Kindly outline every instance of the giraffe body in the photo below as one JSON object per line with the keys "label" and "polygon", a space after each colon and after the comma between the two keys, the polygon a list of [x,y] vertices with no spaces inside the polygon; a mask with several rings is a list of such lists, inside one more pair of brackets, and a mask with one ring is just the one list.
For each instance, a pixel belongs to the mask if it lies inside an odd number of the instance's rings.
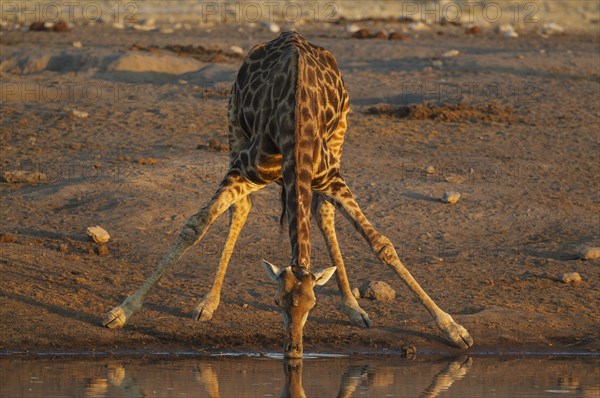
{"label": "giraffe body", "polygon": [[[292,255],[290,266],[282,268],[263,262],[268,275],[280,284],[276,302],[281,309],[287,334],[283,355],[289,358],[300,358],[302,354],[302,331],[310,309],[315,305],[314,286],[325,283],[335,271],[342,302],[342,310],[353,324],[370,327],[371,321],[352,296],[335,232],[334,209],[338,208],[366,240],[377,257],[396,272],[427,309],[450,342],[461,348],[468,348],[473,342],[467,331],[438,307],[418,284],[400,261],[391,242],[374,228],[365,217],[340,173],[340,160],[349,109],[349,98],[334,57],[326,50],[311,44],[296,32],[284,32],[277,39],[255,46],[245,58],[232,89],[228,112],[230,155],[230,167],[213,197],[200,211],[189,218],[177,240],[152,274],[137,291],[105,316],[103,325],[113,328],[123,326],[131,316],[140,309],[147,294],[156,283],[192,245],[200,241],[211,223],[227,209],[231,209],[230,228],[212,288],[193,313],[193,319],[210,320],[219,303],[221,286],[234,245],[251,209],[250,195],[272,182],[281,184],[283,192],[282,199],[287,215]],[[310,272],[310,226],[311,208],[326,242],[334,267],[315,273]]]}

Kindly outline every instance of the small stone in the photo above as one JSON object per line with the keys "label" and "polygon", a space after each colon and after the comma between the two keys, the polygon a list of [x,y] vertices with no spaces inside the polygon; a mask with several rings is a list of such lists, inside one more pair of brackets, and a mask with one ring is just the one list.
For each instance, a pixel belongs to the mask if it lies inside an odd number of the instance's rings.
{"label": "small stone", "polygon": [[281,30],[280,26],[277,24],[273,22],[264,22],[262,25],[264,28],[273,33],[279,33]]}
{"label": "small stone", "polygon": [[465,30],[465,34],[472,34],[470,35],[480,34],[482,31],[481,27],[478,25],[474,25],[470,27],[467,27]]}
{"label": "small stone", "polygon": [[443,62],[444,61],[438,60],[433,60],[432,62],[432,66],[437,67],[442,67],[444,65]]}
{"label": "small stone", "polygon": [[246,303],[245,302],[242,306],[243,310],[244,309],[248,308],[248,304]]}
{"label": "small stone", "polygon": [[384,31],[379,31],[373,35],[372,38],[379,39],[387,39],[387,35],[388,36]]}
{"label": "small stone", "polygon": [[170,34],[174,33],[174,29],[170,28],[162,28],[161,30],[160,28],[160,33],[166,34]]}
{"label": "small stone", "polygon": [[87,235],[92,238],[93,241],[97,243],[105,243],[109,241],[110,237],[110,236],[106,230],[99,226],[94,226],[92,227],[88,227],[86,231]]}
{"label": "small stone", "polygon": [[444,191],[442,198],[441,197],[442,202],[447,203],[454,204],[458,202],[460,198],[460,193],[452,191],[446,191],[445,193]]}
{"label": "small stone", "polygon": [[188,81],[183,79],[179,79],[178,82],[179,84],[183,85],[187,85],[188,83]]}
{"label": "small stone", "polygon": [[580,275],[576,272],[570,272],[568,273],[564,273],[561,277],[561,281],[565,283],[566,284],[577,284],[582,282],[582,279]]}
{"label": "small stone", "polygon": [[120,30],[125,28],[125,24],[120,22],[116,22],[112,24],[112,26],[114,29],[118,29]]}
{"label": "small stone", "polygon": [[362,28],[352,34],[352,38],[363,39],[369,38],[370,37],[370,33],[368,29],[364,28]]}
{"label": "small stone", "polygon": [[244,55],[244,50],[239,46],[234,46],[236,45],[232,46],[229,49],[232,53],[240,55]]}
{"label": "small stone", "polygon": [[429,31],[431,28],[426,24],[421,21],[416,21],[418,22],[409,23],[407,28],[413,31]]}
{"label": "small stone", "polygon": [[435,174],[436,171],[434,166],[433,165],[429,165],[425,170],[426,173],[429,174]]}
{"label": "small stone", "polygon": [[442,54],[442,57],[447,58],[452,57],[456,57],[461,54],[460,53],[458,50],[453,50],[455,49],[447,51]]}
{"label": "small stone", "polygon": [[588,260],[599,259],[600,257],[600,247],[583,247],[579,254],[580,259],[584,260]]}
{"label": "small stone", "polygon": [[394,40],[401,41],[405,40],[405,38],[401,33],[395,32],[393,32],[389,34],[388,39],[390,40]]}
{"label": "small stone", "polygon": [[139,158],[134,161],[138,164],[143,165],[153,165],[157,164],[161,162],[160,159],[152,158]]}
{"label": "small stone", "polygon": [[515,31],[508,31],[502,34],[506,38],[518,38],[519,36],[517,32]]}
{"label": "small stone", "polygon": [[108,247],[105,245],[100,245],[96,250],[96,254],[100,256],[103,256],[108,255],[109,251]]}
{"label": "small stone", "polygon": [[74,117],[79,118],[86,118],[90,115],[88,113],[84,111],[80,111],[76,109],[73,109],[71,113]]}
{"label": "small stone", "polygon": [[64,243],[63,243],[58,246],[58,251],[64,253],[68,252],[68,245]]}
{"label": "small stone", "polygon": [[353,33],[358,31],[361,29],[358,25],[354,24],[348,24],[350,25],[346,25],[345,28],[346,32]]}
{"label": "small stone", "polygon": [[497,25],[495,28],[496,33],[503,34],[507,32],[514,31],[514,27],[512,25],[508,24],[505,24],[501,25]]}
{"label": "small stone", "polygon": [[52,31],[57,32],[67,32],[71,31],[71,27],[70,26],[66,21],[60,20],[52,26]]}
{"label": "small stone", "polygon": [[542,33],[548,35],[556,33],[564,33],[564,29],[562,26],[555,23],[545,23],[542,27]]}
{"label": "small stone", "polygon": [[78,48],[82,48],[82,44],[81,41],[76,41],[72,43],[73,47]]}
{"label": "small stone", "polygon": [[361,298],[360,297],[360,293],[359,289],[355,287],[355,288],[352,289],[352,295],[357,299]]}
{"label": "small stone", "polygon": [[389,301],[395,299],[396,293],[388,284],[382,281],[366,281],[361,287],[361,296],[365,298],[374,300],[383,301]]}

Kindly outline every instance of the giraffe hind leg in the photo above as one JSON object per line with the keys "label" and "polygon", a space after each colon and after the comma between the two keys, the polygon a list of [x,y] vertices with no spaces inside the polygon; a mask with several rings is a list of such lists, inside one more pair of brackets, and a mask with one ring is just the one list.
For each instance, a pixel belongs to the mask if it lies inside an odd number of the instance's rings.
{"label": "giraffe hind leg", "polygon": [[325,240],[332,263],[336,267],[336,278],[341,297],[341,309],[344,314],[348,316],[351,324],[362,327],[370,327],[372,323],[368,315],[359,305],[356,299],[352,294],[340,248],[337,239],[335,228],[335,207],[322,196],[317,194],[313,200],[313,212],[316,216],[318,225]]}
{"label": "giraffe hind leg", "polygon": [[245,224],[252,205],[251,206],[250,194],[240,200],[231,207],[230,225],[228,235],[214,279],[209,292],[205,296],[195,309],[192,316],[193,320],[205,321],[209,321],[212,317],[220,302],[220,297],[223,280],[229,263],[240,232]]}
{"label": "giraffe hind leg", "polygon": [[112,329],[124,326],[131,316],[140,310],[147,295],[166,272],[171,269],[174,265],[190,247],[200,241],[213,221],[232,205],[244,197],[265,186],[249,182],[237,173],[231,172],[226,175],[217,191],[208,204],[187,220],[178,238],[161,260],[159,264],[154,271],[143,283],[137,291],[125,299],[123,303],[109,311],[102,320],[102,325]]}
{"label": "giraffe hind leg", "polygon": [[447,340],[459,348],[465,349],[473,345],[473,340],[466,329],[453,320],[451,316],[440,309],[437,305],[421,287],[401,262],[393,245],[388,238],[379,233],[370,223],[364,215],[342,177],[338,174],[331,179],[326,186],[319,188],[318,192],[332,200],[344,215],[363,236],[380,261],[391,267],[428,311],[436,324]]}

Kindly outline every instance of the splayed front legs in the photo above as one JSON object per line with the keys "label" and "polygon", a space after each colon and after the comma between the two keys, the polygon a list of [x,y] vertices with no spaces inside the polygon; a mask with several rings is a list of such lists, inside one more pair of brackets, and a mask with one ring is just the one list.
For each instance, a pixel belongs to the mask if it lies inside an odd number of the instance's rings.
{"label": "splayed front legs", "polygon": [[219,188],[209,203],[197,213],[189,218],[176,241],[151,275],[136,292],[131,295],[119,306],[108,312],[102,321],[103,325],[109,328],[119,328],[125,325],[129,318],[141,308],[147,295],[161,278],[191,246],[199,242],[215,219],[233,204],[264,186],[252,183],[246,180],[237,173],[229,173],[223,180]]}

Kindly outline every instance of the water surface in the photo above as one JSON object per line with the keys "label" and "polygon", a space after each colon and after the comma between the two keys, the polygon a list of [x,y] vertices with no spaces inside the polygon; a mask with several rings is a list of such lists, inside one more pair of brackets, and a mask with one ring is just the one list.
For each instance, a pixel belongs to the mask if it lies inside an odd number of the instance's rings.
{"label": "water surface", "polygon": [[46,356],[27,360],[15,356],[0,358],[0,397],[240,397],[505,397],[543,397],[547,396],[600,397],[600,356],[569,357],[559,356],[497,357],[484,356],[448,358],[418,358],[413,360],[396,357],[375,357],[309,356],[302,361],[286,362],[275,356],[258,357],[236,356],[199,357],[161,356],[117,358],[111,357],[96,357],[50,358]]}

